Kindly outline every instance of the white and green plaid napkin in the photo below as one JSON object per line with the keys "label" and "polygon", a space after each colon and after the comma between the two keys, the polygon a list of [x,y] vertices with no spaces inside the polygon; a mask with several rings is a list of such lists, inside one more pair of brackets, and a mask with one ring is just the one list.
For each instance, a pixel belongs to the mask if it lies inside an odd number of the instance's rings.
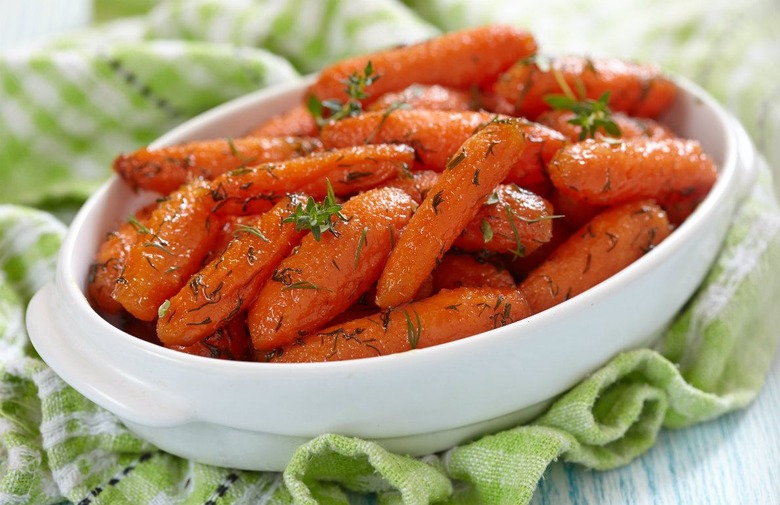
{"label": "white and green plaid napkin", "polygon": [[[759,391],[780,338],[778,312],[772,304],[780,293],[780,210],[773,189],[772,167],[780,170],[780,93],[778,72],[780,12],[768,0],[692,2],[669,0],[550,1],[529,6],[512,0],[485,2],[461,0],[286,0],[168,0],[137,18],[118,20],[35,49],[0,53],[0,503],[165,504],[314,504],[380,503],[527,504],[548,464],[557,459],[602,469],[623,465],[650,448],[662,427],[683,427],[747,406]],[[233,97],[278,82],[291,80],[346,55],[425,38],[441,31],[490,22],[514,23],[534,31],[545,51],[619,55],[655,61],[702,84],[742,119],[765,158],[755,189],[734,219],[725,245],[704,284],[676,320],[657,348],[622,353],[566,394],[535,421],[423,459],[391,454],[374,443],[326,433],[300,448],[283,474],[240,471],[201,465],[166,454],[131,435],[115,417],[72,390],[37,357],[26,336],[23,317],[28,298],[53,274],[55,255],[66,227],[52,213],[66,220],[89,193],[109,176],[111,159],[119,152],[136,148],[197,113]],[[124,0],[121,9],[132,11],[132,1],[148,6],[149,0]],[[101,2],[99,12],[110,11],[111,2]]]}

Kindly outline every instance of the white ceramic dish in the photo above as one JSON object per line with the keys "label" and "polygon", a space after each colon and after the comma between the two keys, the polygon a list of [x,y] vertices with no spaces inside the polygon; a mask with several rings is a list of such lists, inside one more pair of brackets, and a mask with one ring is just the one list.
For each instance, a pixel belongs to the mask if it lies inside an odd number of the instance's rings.
{"label": "white ceramic dish", "polygon": [[[295,365],[218,361],[171,351],[133,337],[108,324],[91,309],[83,293],[89,265],[104,234],[153,195],[136,194],[115,177],[87,202],[74,220],[60,253],[56,279],[33,298],[27,316],[30,337],[41,356],[63,379],[88,398],[117,415],[136,434],[170,453],[206,463],[245,469],[282,470],[296,447],[319,434],[331,432],[373,439],[392,451],[417,455],[439,451],[478,436],[518,424],[538,414],[549,402],[620,352],[651,343],[695,290],[715,257],[737,202],[746,194],[754,179],[754,149],[741,127],[701,89],[681,79],[682,95],[664,120],[681,134],[699,140],[721,168],[720,179],[698,210],[661,245],[623,271],[589,291],[547,311],[499,329],[445,345],[395,355],[345,362]],[[154,142],[158,146],[189,140],[240,135],[266,117],[299,103],[305,83],[262,91],[234,101],[194,119]]]}

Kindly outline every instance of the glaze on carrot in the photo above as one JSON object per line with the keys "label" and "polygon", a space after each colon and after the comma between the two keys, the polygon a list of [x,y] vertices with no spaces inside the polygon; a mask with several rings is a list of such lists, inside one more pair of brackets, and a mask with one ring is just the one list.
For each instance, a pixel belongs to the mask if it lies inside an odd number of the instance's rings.
{"label": "glaze on carrot", "polygon": [[366,111],[383,111],[403,105],[408,108],[416,109],[454,111],[477,110],[474,94],[469,90],[451,88],[434,84],[432,85],[413,84],[399,91],[386,93],[376,98],[366,107]]}
{"label": "glaze on carrot", "polygon": [[351,75],[361,74],[370,61],[378,78],[368,89],[370,96],[375,98],[388,92],[401,90],[412,84],[435,84],[462,89],[483,86],[494,81],[499,74],[520,59],[531,56],[537,49],[536,41],[530,33],[509,26],[493,25],[450,32],[417,44],[395,48],[345,59],[323,69],[309,90],[309,94],[317,97],[320,101],[331,100],[345,101],[349,98],[345,92],[345,82]]}
{"label": "glaze on carrot", "polygon": [[619,142],[603,142],[592,140],[571,144],[558,152],[548,167],[550,178],[557,190],[585,203],[600,205],[613,205],[641,198],[654,198],[660,201],[673,201],[689,195],[705,195],[717,179],[717,170],[713,161],[702,150],[698,142],[679,138],[660,140],[637,138]]}
{"label": "glaze on carrot", "polygon": [[270,350],[289,343],[311,331],[318,329],[350,306],[375,283],[380,274],[395,241],[410,218],[415,204],[407,194],[398,189],[380,188],[352,197],[342,207],[343,222],[334,223],[333,233],[323,233],[318,241],[312,233],[304,237],[299,248],[279,264],[269,281],[263,286],[248,313],[248,323],[254,349]]}
{"label": "glaze on carrot", "polygon": [[288,111],[272,117],[262,123],[249,132],[246,136],[255,137],[317,137],[318,133],[318,126],[315,119],[304,104],[299,104]]}
{"label": "glaze on carrot", "polygon": [[251,343],[244,319],[239,317],[233,319],[210,335],[203,339],[187,346],[177,345],[165,345],[171,349],[189,354],[210,358],[238,361],[248,360],[251,356]]}
{"label": "glaze on carrot", "polygon": [[139,319],[149,322],[157,317],[160,305],[179,290],[198,269],[211,248],[222,226],[222,220],[212,214],[211,191],[207,181],[196,179],[171,194],[154,209],[144,229],[139,231],[139,236],[129,252],[124,270],[116,282],[113,297],[129,312]]}
{"label": "glaze on carrot", "polygon": [[376,304],[383,308],[398,306],[412,299],[424,280],[467,225],[478,213],[482,205],[522,155],[527,142],[515,120],[491,122],[464,142],[453,155],[439,179],[415,213],[393,249],[377,286]]}
{"label": "glaze on carrot", "polygon": [[225,250],[191,277],[184,287],[167,301],[167,306],[157,322],[157,336],[166,345],[190,346],[214,333],[253,303],[261,287],[270,277],[276,267],[300,241],[304,232],[296,230],[295,224],[283,222],[293,211],[296,205],[305,201],[302,195],[293,195],[284,198],[269,211],[244,224],[237,226],[233,238]]}
{"label": "glaze on carrot", "polygon": [[[676,136],[669,128],[657,121],[647,118],[634,117],[626,114],[617,112],[611,114],[611,119],[618,127],[620,131],[620,136],[611,135],[602,128],[598,130],[596,138],[607,137],[616,137],[624,139],[643,137],[659,140]],[[569,123],[575,115],[571,110],[550,110],[542,113],[537,119],[539,123],[549,127],[563,134],[572,142],[580,141],[582,127]]]}
{"label": "glaze on carrot", "polygon": [[432,273],[432,292],[438,292],[444,289],[452,289],[463,287],[515,288],[515,282],[510,272],[488,261],[478,261],[473,255],[449,252],[443,256],[441,261]]}
{"label": "glaze on carrot", "polygon": [[464,338],[518,321],[530,315],[530,309],[521,291],[514,289],[478,288],[463,287],[452,290],[444,290],[427,298],[397,308],[384,311],[374,316],[357,319],[323,329],[281,349],[263,354],[256,354],[256,359],[283,363],[333,361],[374,357],[429,347]]}
{"label": "glaze on carrot", "polygon": [[606,210],[597,216],[588,224],[573,234],[523,280],[520,286],[534,312],[538,313],[573,297],[603,281],[626,267],[658,245],[670,232],[668,219],[662,209],[650,200],[632,202]]}

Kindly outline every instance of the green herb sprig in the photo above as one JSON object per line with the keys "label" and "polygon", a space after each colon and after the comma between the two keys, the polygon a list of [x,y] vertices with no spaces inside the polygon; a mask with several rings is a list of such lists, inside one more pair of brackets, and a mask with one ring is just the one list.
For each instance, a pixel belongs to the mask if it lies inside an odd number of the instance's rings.
{"label": "green herb sprig", "polygon": [[348,98],[345,102],[338,100],[322,100],[311,94],[307,101],[307,108],[314,118],[319,126],[323,125],[329,120],[337,120],[358,115],[363,111],[361,100],[368,98],[367,88],[373,84],[380,76],[374,73],[372,62],[368,61],[362,73],[355,72],[342,82],[346,85],[345,91]]}
{"label": "green herb sprig", "polygon": [[340,221],[346,222],[348,220],[341,212],[341,205],[337,203],[330,181],[326,179],[327,189],[327,194],[322,203],[318,203],[310,196],[305,205],[301,203],[297,204],[292,214],[283,220],[284,223],[295,223],[296,230],[300,231],[305,229],[310,230],[315,240],[319,241],[323,233],[329,232],[335,236],[338,236],[334,226]]}
{"label": "green herb sprig", "polygon": [[596,133],[601,129],[610,135],[617,137],[621,136],[621,131],[618,125],[613,120],[611,111],[608,105],[610,92],[606,91],[596,100],[584,98],[579,100],[572,96],[566,95],[546,95],[543,100],[555,110],[568,110],[573,112],[574,116],[566,122],[580,127],[579,140],[584,140],[588,138],[595,138]]}

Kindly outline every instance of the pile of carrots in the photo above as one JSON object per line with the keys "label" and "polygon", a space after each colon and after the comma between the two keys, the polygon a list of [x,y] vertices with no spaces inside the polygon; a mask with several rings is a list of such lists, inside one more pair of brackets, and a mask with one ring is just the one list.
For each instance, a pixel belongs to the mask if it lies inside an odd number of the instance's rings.
{"label": "pile of carrots", "polygon": [[656,120],[674,101],[679,89],[654,66],[619,60],[542,56],[531,33],[507,26],[489,26],[449,33],[425,42],[343,60],[321,71],[299,106],[265,121],[241,138],[214,139],[119,155],[114,170],[131,186],[163,195],[157,202],[141,209],[107,237],[98,250],[87,283],[87,297],[98,312],[132,334],[178,351],[214,358],[271,362],[313,362],[371,357],[433,346],[510,324],[576,296],[626,267],[656,246],[695,209],[717,179],[717,168],[696,141],[681,138]]}

